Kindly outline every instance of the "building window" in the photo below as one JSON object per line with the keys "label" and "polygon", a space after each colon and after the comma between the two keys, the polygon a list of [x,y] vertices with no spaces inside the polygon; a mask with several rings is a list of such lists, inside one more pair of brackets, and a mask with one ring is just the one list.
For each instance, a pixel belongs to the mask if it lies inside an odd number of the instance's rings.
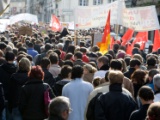
{"label": "building window", "polygon": [[103,0],[93,0],[93,5],[99,5],[103,4]]}
{"label": "building window", "polygon": [[88,6],[88,0],[79,0],[79,5],[82,6]]}

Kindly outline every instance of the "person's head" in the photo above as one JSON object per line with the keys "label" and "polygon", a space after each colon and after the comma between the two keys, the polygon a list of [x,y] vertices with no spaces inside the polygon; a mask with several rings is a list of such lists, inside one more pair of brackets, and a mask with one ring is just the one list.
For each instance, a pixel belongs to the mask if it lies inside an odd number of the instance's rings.
{"label": "person's head", "polygon": [[108,58],[106,56],[102,56],[98,58],[97,63],[99,69],[104,65],[108,65],[109,63]]}
{"label": "person's head", "polygon": [[116,54],[120,46],[118,45],[120,44],[114,44],[113,46],[113,50],[114,50]]}
{"label": "person's head", "polygon": [[31,42],[28,43],[28,48],[33,48],[34,46],[35,45]]}
{"label": "person's head", "polygon": [[160,90],[160,74],[156,74],[153,78],[153,82],[155,90],[158,91]]}
{"label": "person's head", "polygon": [[156,66],[156,62],[157,62],[155,57],[151,56],[148,58],[147,59],[147,66]]}
{"label": "person's head", "polygon": [[44,68],[49,69],[49,68],[51,64],[50,59],[46,57],[42,58],[40,65],[43,69]]}
{"label": "person's head", "polygon": [[138,95],[140,99],[142,104],[149,104],[153,102],[154,98],[154,93],[152,89],[153,88],[151,88],[147,86],[143,86],[139,89],[138,94]]}
{"label": "person's head", "polygon": [[71,60],[73,58],[73,54],[71,53],[67,53],[65,57],[65,60]]}
{"label": "person's head", "polygon": [[135,47],[134,47],[132,51],[132,55],[137,54],[141,54],[141,52],[139,48]]}
{"label": "person's head", "polygon": [[84,47],[81,47],[80,49],[80,53],[81,52],[85,54],[87,51],[88,50]]}
{"label": "person's head", "polygon": [[143,63],[143,59],[141,55],[139,54],[134,54],[132,57],[139,60],[142,64]]}
{"label": "person's head", "polygon": [[146,81],[146,72],[144,70],[138,69],[136,70],[135,70],[131,76],[131,79],[133,83],[141,85],[144,85]]}
{"label": "person's head", "polygon": [[72,67],[73,67],[73,62],[71,60],[67,60],[63,62],[65,63],[62,65],[68,65]]}
{"label": "person's head", "polygon": [[82,59],[82,55],[83,56],[81,52],[76,52],[74,55],[74,59],[77,60],[78,59]]}
{"label": "person's head", "polygon": [[37,65],[38,66],[32,66],[31,70],[29,74],[29,78],[32,79],[43,80],[44,78],[44,73],[41,67]]}
{"label": "person's head", "polygon": [[57,46],[58,49],[63,50],[63,43],[59,43]]}
{"label": "person's head", "polygon": [[62,79],[71,79],[71,77],[72,67],[68,65],[63,65],[62,69],[61,70],[61,74],[60,72]]}
{"label": "person's head", "polygon": [[83,74],[93,73],[96,72],[96,67],[95,69],[92,65],[88,64],[85,64],[83,67]]}
{"label": "person's head", "polygon": [[50,54],[49,58],[51,62],[51,64],[58,64],[59,58],[58,60],[58,55],[56,54]]}
{"label": "person's head", "polygon": [[22,71],[29,72],[31,69],[31,64],[28,58],[25,57],[23,58],[19,61],[18,66],[19,70]]}
{"label": "person's head", "polygon": [[127,66],[129,66],[131,58],[129,57],[125,57],[125,59],[124,59]]}
{"label": "person's head", "polygon": [[122,72],[117,70],[115,71],[116,70],[113,70],[109,71],[109,73],[108,78],[110,82],[110,84],[118,84],[116,83],[122,84],[123,82],[123,80],[124,76]]}
{"label": "person's head", "polygon": [[109,75],[109,71],[107,71],[105,75],[105,81],[108,82],[109,82],[108,75]]}
{"label": "person's head", "polygon": [[75,46],[73,45],[69,45],[67,51],[67,53],[71,53],[74,54],[75,50]]}
{"label": "person's head", "polygon": [[85,47],[85,42],[84,41],[80,41],[80,47]]}
{"label": "person's head", "polygon": [[149,80],[150,81],[152,81],[154,76],[157,74],[159,74],[159,71],[156,69],[151,69],[148,74]]}
{"label": "person's head", "polygon": [[4,42],[0,42],[0,50],[2,50],[5,54],[5,50],[7,46]]}
{"label": "person's head", "polygon": [[113,70],[120,70],[121,72],[122,68],[122,62],[120,60],[116,59],[112,59],[111,63],[110,64],[110,68]]}
{"label": "person's head", "polygon": [[92,47],[91,51],[94,52],[98,52],[99,51],[99,47],[96,45]]}
{"label": "person's head", "polygon": [[67,120],[70,112],[71,111],[69,98],[62,96],[58,96],[60,97],[57,97],[51,100],[50,104],[49,105],[49,118],[52,116],[57,116],[65,120]]}
{"label": "person's head", "polygon": [[46,52],[51,49],[52,49],[52,45],[50,43],[46,43],[45,46],[45,52]]}
{"label": "person's head", "polygon": [[119,58],[121,59],[117,59],[121,61],[122,65],[122,71],[123,73],[127,71],[127,66],[124,60],[125,59]]}
{"label": "person's head", "polygon": [[160,102],[154,102],[156,103],[152,103],[149,107],[147,111],[147,120],[160,120]]}
{"label": "person's head", "polygon": [[72,78],[73,79],[77,78],[81,78],[83,74],[83,67],[79,65],[75,65],[72,69],[71,79]]}
{"label": "person's head", "polygon": [[141,63],[138,59],[136,59],[134,58],[130,60],[130,68],[135,68],[136,69],[140,67]]}
{"label": "person's head", "polygon": [[15,60],[15,54],[13,52],[9,51],[10,52],[6,52],[5,57],[6,61],[11,62]]}
{"label": "person's head", "polygon": [[92,83],[94,87],[94,88],[100,85],[101,78],[99,77],[95,77],[97,78],[94,78]]}
{"label": "person's head", "polygon": [[114,60],[116,58],[115,54],[113,50],[109,50],[108,53],[109,54],[111,55]]}

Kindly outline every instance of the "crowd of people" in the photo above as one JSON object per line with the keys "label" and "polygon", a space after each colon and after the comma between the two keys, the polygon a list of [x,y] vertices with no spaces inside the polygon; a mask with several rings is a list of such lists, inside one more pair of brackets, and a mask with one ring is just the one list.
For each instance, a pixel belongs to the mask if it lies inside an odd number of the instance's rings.
{"label": "crowd of people", "polygon": [[[97,45],[92,46],[91,41],[87,41],[82,39],[78,45],[73,44],[73,36],[70,35],[70,31],[65,28],[62,32],[58,33],[49,31],[45,36],[39,31],[37,26],[36,32],[33,32],[31,36],[27,35],[21,35],[14,29],[3,32],[0,36],[0,120],[78,120],[160,120],[160,77],[159,62],[160,48],[156,52],[152,52],[152,46],[151,44],[147,53],[140,49],[140,44],[135,44],[131,55],[126,54],[126,46],[122,46],[120,41],[113,45],[113,49],[109,49],[107,53],[101,54]],[[79,35],[83,36],[90,35],[94,32],[94,28],[90,30],[78,31]]]}

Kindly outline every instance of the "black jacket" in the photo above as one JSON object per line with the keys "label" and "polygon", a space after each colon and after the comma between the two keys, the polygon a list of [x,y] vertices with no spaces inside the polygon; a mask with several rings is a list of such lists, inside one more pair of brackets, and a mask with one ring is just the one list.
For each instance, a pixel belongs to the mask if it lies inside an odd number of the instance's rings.
{"label": "black jacket", "polygon": [[97,100],[96,102],[95,109],[95,120],[129,120],[130,115],[136,107],[136,104],[132,97],[128,94],[124,93],[122,90],[122,85],[120,84],[111,84],[109,87],[109,92],[101,95],[100,96]]}
{"label": "black jacket", "polygon": [[64,120],[64,119],[58,116],[54,115],[50,116],[49,117],[47,120]]}
{"label": "black jacket", "polygon": [[124,76],[130,79],[131,79],[131,76],[135,70],[135,68],[129,68],[129,70],[128,71],[124,73]]}
{"label": "black jacket", "polygon": [[0,82],[2,83],[3,87],[6,100],[8,100],[9,96],[10,81],[10,78],[12,74],[16,72],[17,68],[14,64],[6,63],[5,63],[1,65],[0,68]]}
{"label": "black jacket", "polygon": [[43,68],[44,76],[44,82],[49,84],[51,88],[53,87],[56,81],[55,78],[53,78],[52,74],[45,68]]}
{"label": "black jacket", "polygon": [[21,90],[21,87],[27,82],[29,78],[28,77],[28,72],[26,71],[19,71],[13,74],[12,75],[10,79],[10,84],[11,82],[10,86],[9,99],[9,103],[10,109],[17,107],[18,107],[20,94]]}
{"label": "black jacket", "polygon": [[51,89],[48,84],[44,84],[43,81],[35,79],[32,79],[30,80],[22,87],[20,99],[19,104],[19,109],[21,113],[23,119],[32,120],[42,120],[46,118],[47,117],[45,113],[44,96],[45,86],[47,85],[49,89],[50,96],[51,100],[54,96],[54,95]]}
{"label": "black jacket", "polygon": [[5,103],[4,93],[3,88],[1,82],[0,85],[0,117],[3,109],[4,109]]}
{"label": "black jacket", "polygon": [[129,120],[145,120],[148,108],[150,104],[146,104],[144,105],[140,108],[140,109],[133,112],[132,113]]}

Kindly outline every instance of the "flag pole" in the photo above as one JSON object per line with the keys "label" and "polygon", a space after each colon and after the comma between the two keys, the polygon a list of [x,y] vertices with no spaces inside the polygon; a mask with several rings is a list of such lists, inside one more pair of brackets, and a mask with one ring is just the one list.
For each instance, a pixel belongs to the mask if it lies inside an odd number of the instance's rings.
{"label": "flag pole", "polygon": [[3,14],[10,5],[11,4],[8,4],[5,9],[1,12],[0,11],[0,16]]}

